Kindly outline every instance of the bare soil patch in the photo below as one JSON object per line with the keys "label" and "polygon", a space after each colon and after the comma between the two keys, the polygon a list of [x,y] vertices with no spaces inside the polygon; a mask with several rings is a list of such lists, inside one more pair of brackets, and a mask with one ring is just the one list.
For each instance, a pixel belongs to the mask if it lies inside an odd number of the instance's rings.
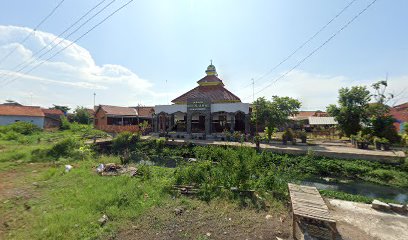
{"label": "bare soil patch", "polygon": [[333,199],[328,199],[328,205],[331,212],[337,221],[337,228],[343,239],[362,240],[371,240],[369,239],[378,240],[395,240],[408,239],[408,216],[401,215],[390,212],[382,212],[372,209],[370,204],[359,203]]}
{"label": "bare soil patch", "polygon": [[208,204],[199,200],[185,199],[177,199],[158,207],[154,208],[121,230],[113,239],[160,239],[164,240],[173,239],[271,239],[276,240],[278,236],[283,239],[291,239],[291,227],[292,221],[291,217],[286,210],[280,211],[269,211],[249,209],[240,209],[236,204],[218,201],[214,201]]}

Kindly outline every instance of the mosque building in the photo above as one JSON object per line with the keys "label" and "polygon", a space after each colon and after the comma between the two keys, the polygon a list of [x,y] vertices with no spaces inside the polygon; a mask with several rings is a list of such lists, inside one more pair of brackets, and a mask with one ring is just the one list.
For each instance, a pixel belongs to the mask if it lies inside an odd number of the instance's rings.
{"label": "mosque building", "polygon": [[172,105],[156,105],[154,108],[155,115],[153,117],[153,128],[156,133],[165,132],[175,132],[180,135],[191,137],[195,135],[201,135],[205,138],[209,138],[214,137],[226,131],[239,131],[242,133],[249,133],[250,129],[249,120],[250,122],[249,112],[250,104],[241,102],[240,98],[225,88],[223,82],[218,76],[215,66],[211,63],[207,68],[205,77],[197,81],[198,86],[191,90],[172,100]]}

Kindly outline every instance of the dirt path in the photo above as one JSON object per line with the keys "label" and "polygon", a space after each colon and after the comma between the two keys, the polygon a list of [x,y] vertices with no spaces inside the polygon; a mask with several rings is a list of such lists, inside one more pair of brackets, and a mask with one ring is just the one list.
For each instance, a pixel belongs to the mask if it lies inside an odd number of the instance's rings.
{"label": "dirt path", "polygon": [[174,202],[167,204],[163,206],[154,208],[140,218],[136,220],[127,228],[120,230],[115,239],[138,239],[142,240],[155,239],[238,239],[271,239],[276,240],[278,236],[283,239],[291,239],[291,217],[286,213],[278,213],[245,209],[237,209],[235,204],[223,202],[214,202],[209,204],[196,200],[174,200]]}
{"label": "dirt path", "polygon": [[338,222],[337,225],[338,230],[344,239],[357,240],[367,240],[371,239],[388,240],[397,240],[408,239],[408,216],[405,216],[394,213],[385,213],[372,209],[370,204],[359,203],[333,199],[329,199],[328,201],[331,212]]}

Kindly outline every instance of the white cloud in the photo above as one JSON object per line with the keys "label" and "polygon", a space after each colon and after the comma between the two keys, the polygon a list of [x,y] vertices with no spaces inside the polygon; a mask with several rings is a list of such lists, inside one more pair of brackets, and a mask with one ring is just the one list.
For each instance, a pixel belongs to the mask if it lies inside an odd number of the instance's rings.
{"label": "white cloud", "polygon": [[[71,43],[69,40],[61,39],[55,40],[56,36],[50,33],[37,31],[23,44],[18,43],[31,33],[32,29],[14,26],[0,26],[0,60],[12,50],[16,49],[13,54],[0,64],[0,101],[7,99],[13,99],[26,104],[35,104],[43,106],[50,106],[54,104],[67,104],[71,106],[81,105],[92,106],[92,92],[97,91],[97,103],[121,105],[152,104],[152,99],[161,96],[153,91],[151,82],[140,77],[129,69],[123,66],[113,64],[97,65],[89,51],[74,43],[51,60],[44,62],[41,66],[29,73],[24,74],[30,69],[64,47]],[[62,43],[40,59],[33,60],[32,55],[54,41],[54,43]],[[27,66],[21,73],[15,71],[21,68],[12,69],[17,65],[33,61],[31,65]],[[6,82],[15,77],[19,78],[6,86],[1,86]],[[50,49],[52,45],[41,52],[38,56]],[[142,99],[150,99],[150,101],[143,102]]]}
{"label": "white cloud", "polygon": [[[328,105],[331,104],[337,103],[338,94],[338,90],[343,87],[349,87],[359,85],[365,85],[372,91],[371,84],[377,81],[385,79],[384,77],[380,77],[373,79],[367,79],[355,80],[350,77],[344,76],[333,76],[309,73],[301,70],[295,70],[269,87],[265,90],[255,96],[256,98],[262,96],[269,98],[274,95],[283,96],[289,96],[299,99],[302,103],[302,110],[325,110]],[[408,100],[408,76],[400,76],[395,78],[389,77],[387,93],[388,92],[398,95],[394,101],[390,101],[390,104],[401,103]],[[237,92],[243,97],[240,99],[247,102],[252,100],[252,86]],[[269,84],[261,81],[255,88],[255,92],[256,92]],[[279,75],[274,78],[272,76],[271,79],[276,79]]]}

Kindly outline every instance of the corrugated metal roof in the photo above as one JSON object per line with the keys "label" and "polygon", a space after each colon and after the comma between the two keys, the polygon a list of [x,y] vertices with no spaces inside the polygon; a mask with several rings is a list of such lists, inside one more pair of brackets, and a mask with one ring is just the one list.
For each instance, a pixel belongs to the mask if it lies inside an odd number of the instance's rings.
{"label": "corrugated metal roof", "polygon": [[334,117],[309,117],[309,124],[312,125],[336,125],[338,124]]}
{"label": "corrugated metal roof", "polygon": [[99,108],[100,108],[108,115],[127,116],[137,116],[137,112],[136,109],[128,107],[123,107],[107,105],[100,105]]}

